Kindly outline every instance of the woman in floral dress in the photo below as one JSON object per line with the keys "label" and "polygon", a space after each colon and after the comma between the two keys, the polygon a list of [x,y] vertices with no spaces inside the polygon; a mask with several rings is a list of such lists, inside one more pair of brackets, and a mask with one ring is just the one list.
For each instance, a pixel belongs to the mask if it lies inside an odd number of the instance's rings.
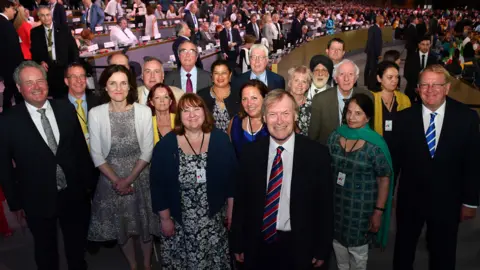
{"label": "woman in floral dress", "polygon": [[299,107],[299,113],[297,121],[298,132],[303,135],[308,136],[308,128],[310,123],[311,111],[311,100],[307,98],[306,92],[309,90],[313,77],[312,73],[308,67],[301,65],[303,66],[293,67],[288,71],[289,77],[287,90],[292,94],[296,101]]}
{"label": "woman in floral dress", "polygon": [[151,192],[153,211],[159,213],[162,236],[161,256],[162,260],[162,269],[198,269],[219,270],[230,269],[228,245],[228,232],[231,222],[233,203],[233,184],[237,165],[235,153],[227,135],[223,132],[213,127],[213,119],[204,102],[197,94],[187,93],[179,101],[175,122],[174,132],[168,133],[157,145],[153,154],[151,170]]}

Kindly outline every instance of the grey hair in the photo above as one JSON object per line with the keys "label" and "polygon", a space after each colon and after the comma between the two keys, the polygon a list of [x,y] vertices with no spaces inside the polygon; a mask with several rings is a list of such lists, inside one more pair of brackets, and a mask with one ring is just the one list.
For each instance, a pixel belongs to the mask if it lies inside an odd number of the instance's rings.
{"label": "grey hair", "polygon": [[184,22],[177,24],[175,28],[175,31],[177,36],[184,34],[184,27],[188,27],[189,26],[185,23]]}
{"label": "grey hair", "polygon": [[262,116],[266,117],[267,111],[268,108],[273,104],[278,102],[284,98],[285,97],[289,98],[291,100],[293,108],[294,111],[296,116],[294,117],[298,117],[299,111],[299,107],[297,103],[291,93],[286,91],[282,89],[275,89],[269,92],[268,92],[263,101],[261,110],[262,112]]}
{"label": "grey hair", "polygon": [[40,65],[33,61],[24,61],[20,63],[20,64],[15,70],[13,74],[13,77],[16,84],[21,84],[20,78],[20,74],[25,68],[30,67],[35,68],[41,71],[43,76],[46,81],[47,77],[47,74],[44,68]]}
{"label": "grey hair", "polygon": [[192,41],[188,40],[184,40],[184,41],[180,43],[177,50],[177,54],[180,55],[180,51],[183,45],[184,46],[185,44],[189,44],[188,43],[193,45],[195,49],[196,53],[197,51],[197,57],[198,55],[197,47]]}
{"label": "grey hair", "polygon": [[309,25],[304,25],[303,24],[302,29],[307,29],[307,31],[309,27],[307,26]]}
{"label": "grey hair", "polygon": [[300,66],[296,66],[289,69],[288,72],[289,77],[288,82],[288,88],[289,92],[291,88],[291,83],[293,80],[295,74],[306,74],[307,76],[307,83],[310,88],[310,86],[313,80],[313,75],[311,71],[307,66],[303,65]]}
{"label": "grey hair", "polygon": [[155,57],[150,56],[146,56],[145,58],[144,56],[144,63],[142,69],[144,69],[144,66],[149,62],[156,62],[160,64],[162,73],[164,73],[163,62],[159,59]]}
{"label": "grey hair", "polygon": [[336,65],[335,64],[332,77],[335,78],[336,78],[338,71],[343,64],[350,63],[354,66],[355,70],[355,74],[357,79],[358,79],[360,73],[360,69],[359,68],[353,61],[348,59],[344,59]]}
{"label": "grey hair", "polygon": [[265,45],[261,44],[253,44],[250,49],[249,51],[249,55],[251,56],[253,52],[253,50],[257,49],[261,49],[263,52],[264,50],[265,56],[269,57],[268,56],[268,49]]}

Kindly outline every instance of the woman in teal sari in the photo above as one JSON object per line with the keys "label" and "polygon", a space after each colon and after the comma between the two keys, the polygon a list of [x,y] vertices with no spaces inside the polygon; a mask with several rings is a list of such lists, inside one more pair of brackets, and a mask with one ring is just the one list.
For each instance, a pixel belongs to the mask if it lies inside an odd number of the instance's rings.
{"label": "woman in teal sari", "polygon": [[334,238],[333,245],[337,261],[338,269],[367,269],[369,243],[385,248],[386,246],[390,221],[393,184],[393,174],[391,158],[387,145],[381,136],[369,127],[369,121],[374,115],[374,106],[372,100],[364,94],[355,94],[345,106],[342,125],[330,135],[327,143],[332,159],[332,181],[335,181],[334,194]]}

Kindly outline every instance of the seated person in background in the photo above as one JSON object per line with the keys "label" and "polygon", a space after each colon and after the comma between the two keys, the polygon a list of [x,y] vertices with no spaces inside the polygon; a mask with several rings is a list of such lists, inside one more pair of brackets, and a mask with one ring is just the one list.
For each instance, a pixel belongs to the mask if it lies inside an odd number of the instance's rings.
{"label": "seated person in background", "polygon": [[162,11],[162,7],[161,5],[157,5],[156,10],[155,8],[155,13],[154,13],[157,19],[165,19],[166,17],[166,16]]}
{"label": "seated person in background", "polygon": [[173,5],[171,5],[170,4],[169,9],[166,14],[166,18],[169,19],[176,18],[177,16],[176,11],[175,13],[175,9]]}
{"label": "seated person in background", "polygon": [[219,24],[218,24],[215,29],[215,33],[214,35],[215,39],[219,39],[220,33],[224,28],[223,25]]}
{"label": "seated person in background", "polygon": [[216,41],[213,35],[209,33],[209,24],[208,22],[204,22],[201,24],[200,33],[200,38],[198,42],[198,46],[199,45],[203,48],[205,48],[207,44],[211,43],[215,45],[216,43]]}
{"label": "seated person in background", "polygon": [[301,37],[299,41],[299,43],[311,41],[313,38],[312,39],[311,34],[308,33],[309,28],[308,25],[303,25],[302,28],[302,33]]}
{"label": "seated person in background", "polygon": [[92,45],[92,41],[94,37],[94,35],[91,31],[90,29],[84,29],[80,35],[80,37],[78,40],[79,44],[76,45],[79,45],[79,51],[81,52],[86,51],[88,50],[88,46]]}
{"label": "seated person in background", "polygon": [[220,21],[219,20],[219,16],[215,15],[211,18],[213,18],[211,22],[210,21],[209,32],[211,33],[215,33],[216,31],[216,29],[217,25],[221,25]]}
{"label": "seated person in background", "polygon": [[124,17],[120,17],[117,22],[119,24],[117,25],[111,29],[110,36],[110,40],[114,42],[117,42],[117,44],[127,45],[131,45],[139,43],[137,38],[133,32],[127,27],[128,23],[127,19]]}
{"label": "seated person in background", "polygon": [[112,18],[111,19],[109,19],[115,22],[116,22],[118,18],[123,16],[124,12],[123,8],[121,6],[122,1],[120,0],[110,0],[106,6],[104,11],[106,19],[108,20],[107,16]]}
{"label": "seated person in background", "polygon": [[445,67],[448,72],[453,76],[460,76],[462,73],[463,68],[462,67],[460,59],[460,51],[457,49],[455,49],[454,53],[451,59],[448,60]]}

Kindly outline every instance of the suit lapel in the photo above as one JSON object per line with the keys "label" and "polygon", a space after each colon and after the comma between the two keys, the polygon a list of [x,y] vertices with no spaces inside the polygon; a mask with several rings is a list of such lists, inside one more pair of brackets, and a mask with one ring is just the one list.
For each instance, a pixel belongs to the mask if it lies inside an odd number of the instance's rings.
{"label": "suit lapel", "polygon": [[269,146],[270,142],[269,137],[268,137],[264,139],[259,148],[259,154],[258,158],[259,166],[258,168],[262,171],[258,175],[262,176],[260,180],[259,178],[258,185],[259,193],[257,193],[262,195],[262,200],[265,200],[265,198],[267,190],[267,180],[268,182],[267,175],[268,165]]}
{"label": "suit lapel", "polygon": [[22,118],[26,119],[25,123],[27,128],[29,129],[28,133],[35,137],[34,139],[38,140],[42,146],[45,147],[45,150],[52,154],[54,154],[53,153],[48,145],[43,138],[32,119],[32,118],[24,102],[23,102],[19,104],[18,103],[19,108]]}
{"label": "suit lapel", "polygon": [[418,104],[417,104],[412,108],[414,111],[414,116],[412,120],[412,129],[415,134],[413,134],[414,139],[415,138],[419,138],[419,140],[420,146],[422,150],[420,152],[424,153],[426,155],[430,158],[430,152],[428,147],[427,140],[425,134],[425,129],[423,121],[422,106]]}
{"label": "suit lapel", "polygon": [[65,130],[64,129],[66,128],[67,124],[64,118],[65,114],[59,111],[59,108],[53,99],[50,102],[50,106],[51,106],[55,116],[55,120],[56,120],[59,132],[59,136],[58,149],[60,149],[64,140],[63,139],[63,135],[65,134]]}
{"label": "suit lapel", "polygon": [[458,121],[458,119],[455,119],[454,114],[453,115],[451,108],[449,111],[450,103],[447,98],[444,117],[441,132],[440,130],[440,135],[435,152],[435,158],[436,158],[443,153],[443,150],[447,144],[445,141],[449,138],[455,138],[455,134],[450,134],[450,132],[454,132],[455,128],[453,126],[454,121]]}
{"label": "suit lapel", "polygon": [[339,108],[338,100],[337,95],[337,91],[338,91],[336,87],[334,87],[334,91],[331,91],[331,97],[330,95],[331,103],[332,105],[333,103],[333,109],[335,109],[330,112],[333,113],[334,113],[334,117],[331,118],[334,119],[334,123],[335,127],[337,127],[341,124],[340,123],[338,115],[340,109]]}

